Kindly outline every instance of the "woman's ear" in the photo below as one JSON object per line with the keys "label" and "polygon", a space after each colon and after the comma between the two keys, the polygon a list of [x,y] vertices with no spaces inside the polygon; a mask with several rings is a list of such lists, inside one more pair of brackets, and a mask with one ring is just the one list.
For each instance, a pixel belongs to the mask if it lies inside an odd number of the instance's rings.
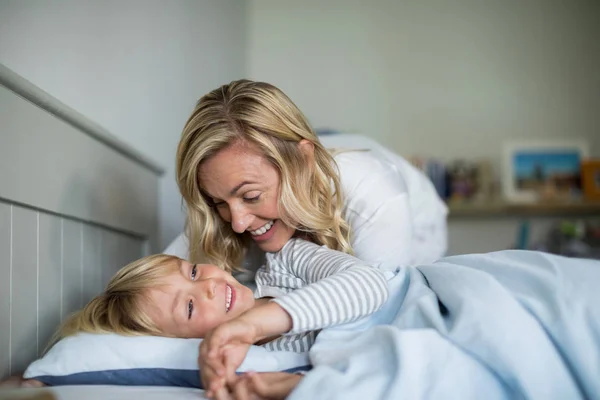
{"label": "woman's ear", "polygon": [[314,159],[314,143],[306,139],[302,139],[298,144],[299,149],[304,155],[311,164]]}

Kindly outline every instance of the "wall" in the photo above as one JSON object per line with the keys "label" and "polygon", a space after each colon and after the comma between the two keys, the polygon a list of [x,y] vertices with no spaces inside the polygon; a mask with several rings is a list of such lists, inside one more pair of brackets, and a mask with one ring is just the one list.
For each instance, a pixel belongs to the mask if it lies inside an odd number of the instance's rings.
{"label": "wall", "polygon": [[161,248],[182,231],[184,217],[181,211],[181,200],[174,179],[174,163],[176,147],[181,130],[195,103],[202,94],[219,85],[242,76],[245,71],[245,3],[237,0],[180,0],[167,2],[158,0],[98,1],[88,0],[32,1],[4,0],[0,3],[0,62],[100,125],[133,147],[162,164],[167,171],[160,184]]}
{"label": "wall", "polygon": [[364,132],[383,141],[404,154],[421,153],[443,158],[458,156],[486,156],[498,159],[497,148],[506,138],[584,136],[592,141],[595,153],[600,154],[600,143],[596,115],[600,102],[600,46],[600,2],[580,0],[563,2],[542,0],[530,1],[429,0],[420,2],[339,0],[327,1],[254,0],[249,3],[248,68],[250,77],[269,81],[279,86],[292,97],[315,125]]}
{"label": "wall", "polygon": [[[248,12],[248,69],[250,78],[270,81],[283,89],[307,115],[315,127],[328,127],[367,134],[379,140],[401,154],[432,156],[445,160],[458,157],[488,157],[498,170],[502,143],[511,138],[583,137],[591,143],[591,154],[600,155],[600,138],[597,115],[600,105],[600,2],[589,0],[562,2],[551,0],[520,1],[440,0],[413,1],[307,0],[252,0]],[[472,221],[450,221],[450,252],[481,251],[509,245],[517,229],[518,219],[510,223],[493,220],[482,223],[489,231],[502,224],[500,236],[488,235],[489,240],[482,243],[481,225]]]}

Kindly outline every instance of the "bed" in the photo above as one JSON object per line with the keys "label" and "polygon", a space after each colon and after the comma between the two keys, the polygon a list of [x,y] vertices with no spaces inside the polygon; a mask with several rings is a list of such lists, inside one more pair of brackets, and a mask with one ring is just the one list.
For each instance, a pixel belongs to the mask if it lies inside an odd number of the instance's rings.
{"label": "bed", "polygon": [[[0,381],[23,372],[29,363],[36,359],[63,318],[81,307],[102,289],[113,274],[123,265],[146,254],[160,251],[157,241],[158,219],[158,185],[163,171],[162,167],[119,140],[103,128],[34,85],[0,63]],[[51,389],[56,398],[131,398],[143,394],[146,399],[171,398],[176,390],[180,398],[199,398],[197,391],[172,388],[88,387],[59,387]],[[41,388],[15,391],[0,390],[0,398],[36,398],[30,396],[45,393]]]}

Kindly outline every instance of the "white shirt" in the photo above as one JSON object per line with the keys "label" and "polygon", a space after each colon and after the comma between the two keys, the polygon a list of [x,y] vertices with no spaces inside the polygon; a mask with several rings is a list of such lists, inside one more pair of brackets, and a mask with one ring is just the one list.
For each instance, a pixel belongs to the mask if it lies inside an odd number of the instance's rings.
{"label": "white shirt", "polygon": [[[356,257],[383,270],[392,270],[399,266],[425,264],[443,257],[447,248],[447,230],[446,225],[447,207],[439,197],[430,180],[406,160],[372,140],[363,136],[348,134],[335,134],[319,138],[325,147],[343,149],[366,149],[370,151],[357,151],[343,152],[334,156],[339,168],[344,197],[344,206],[343,213],[352,230],[351,242]],[[189,251],[185,235],[181,234],[163,251],[185,259],[189,258]],[[243,265],[246,270],[255,271],[264,263],[264,253],[255,246],[251,246]]]}

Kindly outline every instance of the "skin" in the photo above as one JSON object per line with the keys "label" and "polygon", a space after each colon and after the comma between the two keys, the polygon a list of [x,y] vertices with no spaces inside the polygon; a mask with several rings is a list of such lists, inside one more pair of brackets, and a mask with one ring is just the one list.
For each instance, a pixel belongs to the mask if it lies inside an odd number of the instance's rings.
{"label": "skin", "polygon": [[[177,271],[167,276],[161,286],[150,290],[147,312],[160,329],[166,334],[178,337],[195,338],[204,338],[200,348],[199,363],[204,387],[208,388],[207,396],[218,398],[236,387],[243,387],[246,392],[256,390],[249,382],[239,382],[235,372],[243,361],[251,345],[267,341],[288,331],[292,328],[291,316],[277,304],[264,299],[254,300],[252,291],[238,282],[228,273],[212,265],[194,264],[181,260]],[[228,286],[235,293],[227,311],[227,290]]]}
{"label": "skin", "polygon": [[[205,338],[201,346],[199,361],[203,374],[202,379],[208,388],[210,397],[232,395],[238,398],[285,398],[302,378],[298,375],[281,373],[267,374],[249,374],[242,381],[233,374],[242,362],[250,345],[271,339],[290,330],[292,326],[291,318],[282,308],[266,299],[254,300],[250,289],[238,283],[231,275],[212,265],[195,265],[183,261],[178,272],[168,277],[162,286],[150,291],[151,304],[147,311],[163,332],[176,337]],[[279,203],[280,179],[278,171],[262,154],[257,147],[249,143],[239,142],[222,150],[200,165],[199,179],[205,193],[210,197],[222,219],[230,224],[234,232],[251,237],[264,252],[278,252],[296,232],[280,220],[278,207]],[[315,146],[306,139],[297,144],[311,162]],[[226,312],[227,284],[236,292],[236,299],[232,309]],[[266,237],[256,237],[250,233],[262,227],[270,221],[274,223]]]}
{"label": "skin", "polygon": [[[222,219],[230,224],[234,232],[241,235],[249,235],[257,244],[260,249],[266,252],[277,252],[296,234],[295,230],[281,222],[279,211],[280,177],[278,171],[263,155],[255,145],[242,141],[223,149],[200,165],[198,177],[201,186],[210,199]],[[282,375],[268,375],[264,378],[282,380],[287,384],[276,393],[265,393],[260,375],[250,380],[239,381],[235,372],[243,360],[250,345],[289,331],[292,326],[291,317],[275,303],[268,303],[255,308],[236,319],[220,326],[210,333],[201,344],[199,362],[202,373],[202,381],[208,389],[207,396],[226,399],[228,394],[233,394],[237,397],[246,398],[240,395],[241,391],[268,398],[285,398],[301,377]],[[310,168],[314,152],[314,146],[309,140],[302,140],[297,144],[307,159],[307,168]],[[271,221],[275,222],[266,234],[258,236],[251,234]]]}
{"label": "skin", "polygon": [[[164,333],[177,337],[188,338],[201,338],[214,328],[226,322],[234,319],[255,306],[255,301],[251,289],[241,284],[228,273],[213,265],[203,264],[194,264],[181,260],[178,271],[166,277],[164,284],[159,287],[151,289],[149,294],[150,300],[147,311],[152,319]],[[232,293],[232,300],[229,310],[226,309],[228,286]]]}
{"label": "skin", "polygon": [[[266,252],[278,252],[295,233],[294,229],[281,222],[278,208],[280,187],[280,177],[276,168],[266,159],[255,145],[244,142],[239,142],[222,150],[201,164],[199,170],[199,181],[205,193],[209,196],[222,219],[230,224],[235,233],[248,235],[255,240],[259,248]],[[303,152],[311,159],[314,149],[314,145],[306,139],[297,144]],[[258,237],[250,233],[264,226],[270,221],[275,221],[266,237]]]}

